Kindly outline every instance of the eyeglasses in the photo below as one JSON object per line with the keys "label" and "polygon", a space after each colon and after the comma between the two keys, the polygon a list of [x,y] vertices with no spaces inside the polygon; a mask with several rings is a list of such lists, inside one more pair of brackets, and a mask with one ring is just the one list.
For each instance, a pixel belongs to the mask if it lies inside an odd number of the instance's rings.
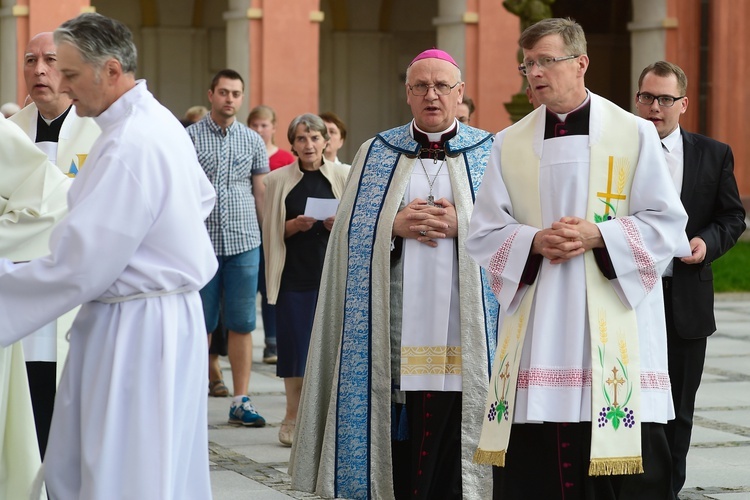
{"label": "eyeglasses", "polygon": [[461,82],[458,82],[451,86],[446,83],[439,83],[432,85],[423,84],[419,83],[420,84],[411,85],[407,84],[409,88],[413,95],[418,96],[426,96],[430,89],[434,89],[437,95],[446,95],[450,94],[453,89]]}
{"label": "eyeglasses", "polygon": [[661,107],[672,107],[676,101],[684,98],[686,96],[681,96],[677,97],[668,95],[655,96],[648,93],[642,93],[638,92],[637,95],[637,101],[642,104],[646,105],[650,105],[656,100]]}
{"label": "eyeglasses", "polygon": [[578,55],[567,55],[569,56],[551,57],[545,57],[534,60],[526,61],[517,68],[523,75],[527,75],[533,69],[534,65],[543,68],[547,68],[555,63],[568,60],[574,59],[580,56]]}

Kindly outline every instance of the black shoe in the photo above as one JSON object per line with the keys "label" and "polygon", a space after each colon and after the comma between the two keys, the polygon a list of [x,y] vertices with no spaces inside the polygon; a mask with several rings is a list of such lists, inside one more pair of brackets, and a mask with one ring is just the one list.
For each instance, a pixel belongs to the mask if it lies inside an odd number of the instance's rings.
{"label": "black shoe", "polygon": [[263,355],[263,362],[267,364],[277,364],[277,353],[276,346],[269,346],[264,348]]}

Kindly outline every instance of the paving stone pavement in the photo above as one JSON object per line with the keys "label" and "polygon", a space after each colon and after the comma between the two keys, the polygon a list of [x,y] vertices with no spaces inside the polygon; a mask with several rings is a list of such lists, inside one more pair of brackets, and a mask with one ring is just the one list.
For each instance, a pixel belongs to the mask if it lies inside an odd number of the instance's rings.
{"label": "paving stone pavement", "polygon": [[[715,306],[718,330],[708,341],[707,355],[702,383],[697,396],[694,430],[688,460],[687,479],[681,500],[750,500],[750,293],[740,294],[717,294]],[[315,495],[291,490],[287,471],[290,449],[278,443],[277,435],[285,409],[284,382],[275,376],[275,366],[262,364],[263,333],[261,327],[253,335],[255,361],[250,384],[253,403],[268,423],[264,428],[239,428],[228,425],[227,420],[230,398],[209,398],[209,445],[212,487],[214,500],[245,500],[317,499]],[[231,388],[231,373],[226,359],[221,360],[226,384]]]}

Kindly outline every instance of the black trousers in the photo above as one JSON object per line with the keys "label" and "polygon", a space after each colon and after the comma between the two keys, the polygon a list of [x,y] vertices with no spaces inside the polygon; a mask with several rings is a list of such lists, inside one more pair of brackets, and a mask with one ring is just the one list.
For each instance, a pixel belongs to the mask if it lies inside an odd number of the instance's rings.
{"label": "black trousers", "polygon": [[492,497],[496,500],[556,499],[565,500],[671,500],[671,461],[663,424],[645,423],[641,426],[644,475],[588,476],[591,441],[591,423],[573,423],[513,424],[505,467],[493,467],[494,492]]}
{"label": "black trousers", "polygon": [[27,373],[39,449],[42,460],[45,454],[47,445],[53,412],[56,389],[56,362],[47,362],[35,361],[26,363]]}
{"label": "black trousers", "polygon": [[676,416],[674,420],[669,421],[666,427],[666,434],[671,454],[673,466],[672,475],[674,497],[676,498],[686,481],[686,459],[689,449],[693,424],[696,394],[700,385],[704,366],[707,343],[707,338],[689,339],[684,339],[679,336],[674,325],[672,305],[671,286],[665,286],[664,290],[667,331],[668,369],[670,377],[672,394]]}
{"label": "black trousers", "polygon": [[461,474],[461,411],[462,395],[458,392],[437,392],[415,391],[407,393],[405,407],[408,419],[409,437],[406,441],[392,441],[392,454],[394,491],[396,500],[413,499],[462,499]]}

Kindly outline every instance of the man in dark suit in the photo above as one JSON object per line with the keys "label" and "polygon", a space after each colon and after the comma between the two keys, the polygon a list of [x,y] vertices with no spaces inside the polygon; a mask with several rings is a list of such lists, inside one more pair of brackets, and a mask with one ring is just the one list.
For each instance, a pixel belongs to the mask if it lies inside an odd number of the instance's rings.
{"label": "man in dark suit", "polygon": [[688,108],[687,78],[681,68],[669,62],[660,61],[645,68],[639,78],[636,106],[638,115],[654,123],[661,139],[668,166],[689,219],[686,229],[692,252],[690,257],[675,259],[663,276],[667,327],[669,368],[676,418],[668,423],[666,430],[672,457],[673,491],[676,498],[685,481],[687,453],[689,449],[696,393],[701,380],[708,337],[715,331],[713,278],[711,263],[730,249],[745,229],[745,211],[741,202],[733,169],[733,153],[728,145],[700,135],[687,132],[679,128],[679,118]]}

